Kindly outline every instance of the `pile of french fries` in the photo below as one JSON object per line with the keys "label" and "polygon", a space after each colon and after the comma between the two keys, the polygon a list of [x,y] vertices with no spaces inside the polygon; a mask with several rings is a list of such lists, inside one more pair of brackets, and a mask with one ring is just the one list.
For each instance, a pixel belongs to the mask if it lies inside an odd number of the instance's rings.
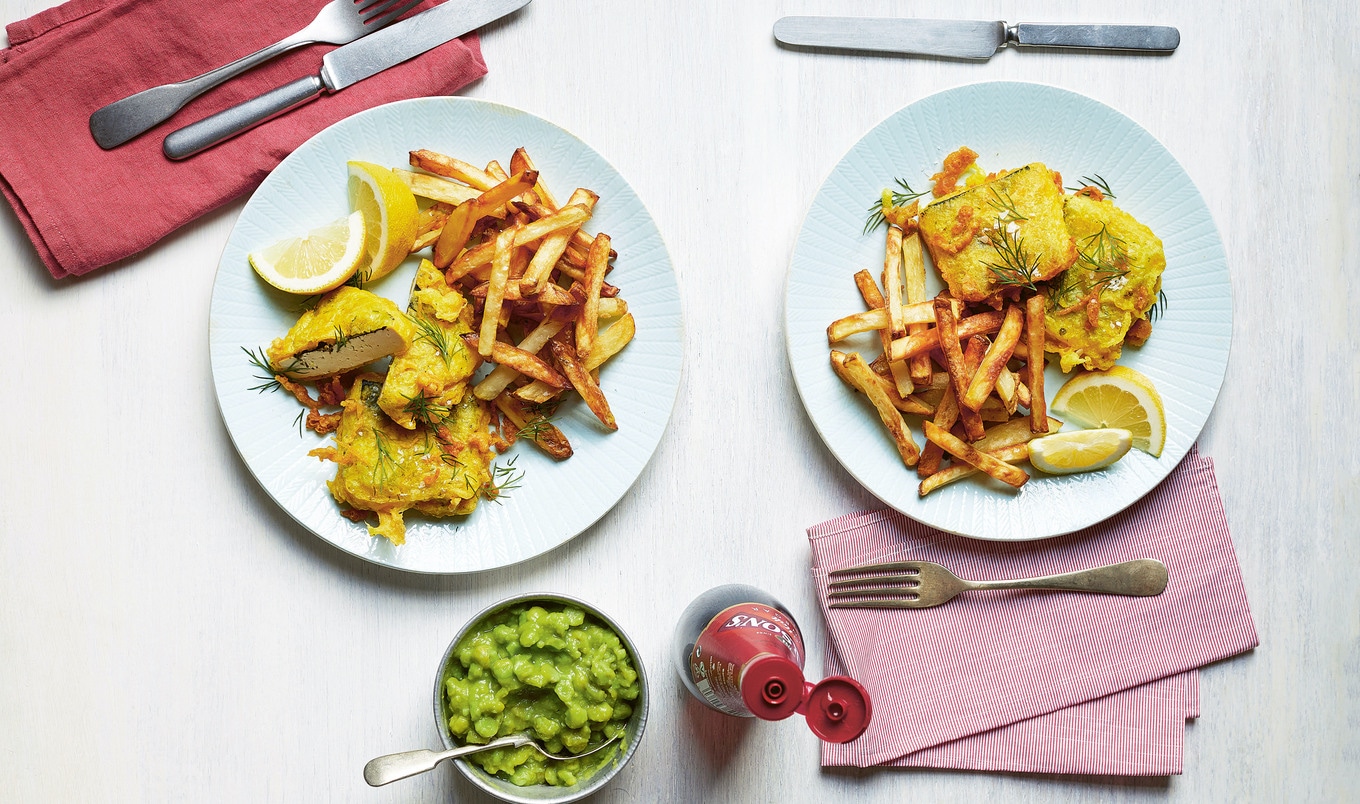
{"label": "pile of french fries", "polygon": [[[1029,479],[1028,473],[1014,464],[1028,459],[1028,441],[1062,427],[1060,422],[1047,416],[1044,389],[1045,296],[1041,291],[1027,298],[997,299],[996,304],[971,308],[943,293],[932,299],[926,298],[924,257],[917,227],[917,204],[888,214],[884,266],[877,282],[869,270],[861,270],[853,277],[867,309],[834,321],[827,329],[832,369],[848,386],[868,396],[906,467],[914,467],[920,479],[920,497],[959,479],[983,473],[1017,488]],[[868,361],[857,352],[836,350],[835,346],[853,336],[876,331],[882,352]],[[918,418],[926,442],[918,447],[906,417]]]}
{"label": "pile of french fries", "polygon": [[473,305],[475,333],[465,337],[468,347],[497,366],[472,388],[476,397],[493,404],[509,442],[523,436],[555,459],[569,458],[573,450],[566,436],[548,418],[565,393],[575,390],[604,427],[615,431],[619,428],[598,380],[600,367],[625,347],[635,335],[635,323],[616,287],[605,280],[616,256],[607,233],[588,234],[583,229],[600,197],[588,188],[577,188],[562,205],[549,191],[526,151],[521,147],[511,155],[508,173],[494,160],[484,168],[429,150],[410,151],[411,170],[395,169],[419,199],[425,199],[413,252],[433,246],[433,262]]}

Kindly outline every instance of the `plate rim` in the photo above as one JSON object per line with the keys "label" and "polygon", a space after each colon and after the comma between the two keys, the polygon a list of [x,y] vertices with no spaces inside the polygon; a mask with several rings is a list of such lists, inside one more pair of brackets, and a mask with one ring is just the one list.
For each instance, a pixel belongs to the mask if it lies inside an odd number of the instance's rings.
{"label": "plate rim", "polygon": [[[1031,542],[1072,534],[1108,521],[1141,500],[1162,483],[1184,458],[1198,449],[1198,440],[1217,404],[1231,357],[1234,294],[1227,251],[1218,225],[1193,177],[1172,151],[1154,134],[1131,116],[1110,104],[1081,92],[1046,82],[1032,81],[997,80],[961,83],[926,94],[891,111],[857,136],[825,172],[808,202],[798,227],[785,275],[784,312],[784,338],[786,355],[796,390],[805,413],[822,443],[845,471],[866,491],[885,506],[925,526],[950,534],[987,542]],[[1158,477],[1142,492],[1093,519],[1035,536],[1011,536],[971,533],[950,525],[924,519],[881,495],[833,446],[809,402],[809,393],[799,372],[792,315],[794,282],[801,242],[823,191],[854,152],[868,138],[916,105],[934,101],[943,96],[965,91],[1003,91],[1007,87],[1020,87],[1056,93],[1099,107],[1107,113],[1127,121],[1156,145],[1185,177],[1204,210],[1215,243],[1222,255],[1224,284],[1227,289],[1225,325],[1227,340],[1214,382],[1213,396],[1196,431],[1190,437],[1184,453],[1173,463],[1160,464],[1161,457],[1148,459],[1159,461]],[[908,468],[902,468],[914,482],[916,477]]]}

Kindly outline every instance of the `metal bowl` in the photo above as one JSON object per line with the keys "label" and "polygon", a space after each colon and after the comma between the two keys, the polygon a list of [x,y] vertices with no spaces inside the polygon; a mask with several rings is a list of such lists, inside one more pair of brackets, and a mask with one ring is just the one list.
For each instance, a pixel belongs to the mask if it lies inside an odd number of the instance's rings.
{"label": "metal bowl", "polygon": [[460,641],[478,624],[488,617],[510,606],[526,603],[567,604],[581,608],[615,632],[632,658],[639,679],[639,695],[624,731],[625,749],[586,779],[574,785],[561,787],[546,785],[518,786],[507,780],[487,773],[479,766],[462,758],[454,760],[457,770],[477,787],[502,800],[519,804],[562,804],[577,801],[603,789],[630,760],[638,748],[648,716],[648,685],[645,671],[639,652],[619,624],[592,605],[573,597],[552,593],[534,593],[507,598],[484,609],[468,621],[452,639],[439,664],[434,691],[434,713],[441,740],[447,749],[459,746],[448,729],[449,715],[443,689],[454,650]]}

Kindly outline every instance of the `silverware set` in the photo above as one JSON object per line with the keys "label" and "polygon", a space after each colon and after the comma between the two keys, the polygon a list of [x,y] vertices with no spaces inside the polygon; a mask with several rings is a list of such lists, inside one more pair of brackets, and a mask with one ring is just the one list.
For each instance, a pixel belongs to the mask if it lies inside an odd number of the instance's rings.
{"label": "silverware set", "polygon": [[171,160],[185,158],[326,93],[337,91],[405,61],[515,11],[531,0],[449,0],[397,22],[398,18],[416,6],[420,0],[331,0],[304,29],[270,46],[197,77],[176,83],[153,87],[103,107],[90,116],[90,131],[97,144],[108,150],[123,144],[165,121],[199,95],[294,48],[316,43],[344,45],[323,57],[323,67],[317,76],[307,76],[167,135],[162,149]]}

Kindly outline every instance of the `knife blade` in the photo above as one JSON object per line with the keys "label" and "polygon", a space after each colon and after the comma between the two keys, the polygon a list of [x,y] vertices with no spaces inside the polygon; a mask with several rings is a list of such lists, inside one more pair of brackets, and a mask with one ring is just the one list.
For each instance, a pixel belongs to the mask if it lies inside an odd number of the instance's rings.
{"label": "knife blade", "polygon": [[172,132],[163,141],[163,153],[172,160],[181,160],[323,95],[341,90],[511,13],[528,4],[531,0],[445,0],[440,4],[327,53],[318,74],[304,77]]}
{"label": "knife blade", "polygon": [[1158,53],[1172,53],[1179,45],[1179,32],[1175,27],[1107,24],[1043,24],[1021,23],[1009,26],[1003,21],[949,20],[906,18],[830,17],[793,17],[780,18],[774,25],[774,36],[780,43],[802,47],[865,51],[962,59],[986,60],[1005,46],[1021,46],[1136,51]]}

